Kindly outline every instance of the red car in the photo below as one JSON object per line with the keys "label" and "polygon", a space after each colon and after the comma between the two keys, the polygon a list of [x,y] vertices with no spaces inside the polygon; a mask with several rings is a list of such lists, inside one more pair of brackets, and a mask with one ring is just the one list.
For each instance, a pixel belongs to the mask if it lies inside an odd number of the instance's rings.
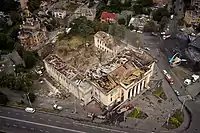
{"label": "red car", "polygon": [[170,76],[166,70],[163,70],[163,72],[167,81],[168,81],[170,85],[173,85],[174,84],[174,80],[172,79],[171,74]]}

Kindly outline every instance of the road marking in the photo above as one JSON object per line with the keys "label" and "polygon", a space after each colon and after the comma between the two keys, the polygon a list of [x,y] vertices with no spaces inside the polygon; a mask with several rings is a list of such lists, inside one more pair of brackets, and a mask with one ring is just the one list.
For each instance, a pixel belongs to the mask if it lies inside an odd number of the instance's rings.
{"label": "road marking", "polygon": [[[68,131],[76,133],[88,133],[86,132],[77,130],[65,128],[51,125],[39,123],[29,121],[25,120],[22,120],[14,118],[4,116],[0,116],[0,118],[11,120],[21,122],[32,124],[40,126],[53,128],[56,129]],[[124,133],[126,133],[125,131]]]}
{"label": "road marking", "polygon": [[56,123],[60,123],[60,121],[56,121]]}
{"label": "road marking", "polygon": [[21,128],[25,129],[26,127],[25,126],[21,126]]}
{"label": "road marking", "polygon": [[40,120],[43,120],[43,118],[40,118]]}
{"label": "road marking", "polygon": [[94,128],[98,129],[97,128],[99,129],[108,131],[113,132],[124,133],[128,133],[128,132],[117,130],[107,128],[103,127],[100,127],[92,125],[88,125],[86,124],[73,122],[74,124],[88,127]]}
{"label": "road marking", "polygon": [[40,132],[43,132],[43,130],[40,130]]}
{"label": "road marking", "polygon": [[49,131],[44,131],[47,133],[49,133]]}

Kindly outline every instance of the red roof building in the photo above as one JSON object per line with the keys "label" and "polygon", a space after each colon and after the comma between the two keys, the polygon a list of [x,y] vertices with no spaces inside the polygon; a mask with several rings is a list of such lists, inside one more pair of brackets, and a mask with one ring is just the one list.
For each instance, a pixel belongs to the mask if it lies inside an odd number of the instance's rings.
{"label": "red roof building", "polygon": [[104,12],[102,12],[101,17],[101,22],[115,22],[117,17],[116,13]]}

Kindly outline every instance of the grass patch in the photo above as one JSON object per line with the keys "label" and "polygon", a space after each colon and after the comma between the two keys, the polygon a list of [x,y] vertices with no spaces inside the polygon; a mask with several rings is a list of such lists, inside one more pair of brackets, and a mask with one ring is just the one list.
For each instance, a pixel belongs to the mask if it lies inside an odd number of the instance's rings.
{"label": "grass patch", "polygon": [[74,12],[80,5],[78,4],[71,3],[65,7],[66,11]]}
{"label": "grass patch", "polygon": [[181,123],[182,124],[184,120],[184,113],[180,111],[182,110],[179,109],[177,110],[176,110],[174,114],[170,117],[168,124],[167,125],[167,121],[163,126],[165,128],[170,129],[174,129],[180,127]]}
{"label": "grass patch", "polygon": [[163,88],[159,87],[160,88],[156,88],[156,89],[153,93],[155,96],[160,98],[164,100],[167,100],[167,98],[163,90]]}
{"label": "grass patch", "polygon": [[135,119],[136,118],[141,119],[145,119],[149,116],[147,114],[143,112],[136,108],[134,108],[132,112],[129,114],[128,113],[128,117]]}

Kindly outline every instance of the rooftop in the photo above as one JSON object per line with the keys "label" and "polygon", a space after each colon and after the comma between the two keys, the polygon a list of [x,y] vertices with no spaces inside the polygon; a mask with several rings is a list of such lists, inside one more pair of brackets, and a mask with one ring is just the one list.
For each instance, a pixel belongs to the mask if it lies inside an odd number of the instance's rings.
{"label": "rooftop", "polygon": [[103,13],[102,11],[101,18],[101,19],[105,20],[114,19],[115,20],[117,16],[116,13],[112,13],[104,11]]}
{"label": "rooftop", "polygon": [[106,64],[103,65],[103,64],[96,66],[88,71],[86,75],[88,79],[89,79],[105,93],[107,93],[117,86],[117,85],[121,84],[126,87],[129,85],[138,81],[143,77],[145,72],[149,70],[149,66],[153,61],[153,57],[146,52],[138,49],[124,49],[124,50]]}
{"label": "rooftop", "polygon": [[72,67],[68,65],[60,58],[56,55],[54,54],[50,54],[52,55],[47,56],[44,60],[54,68],[62,74],[66,76],[68,79],[73,79],[71,78],[75,77],[78,72],[77,70]]}
{"label": "rooftop", "polygon": [[107,33],[102,31],[99,31],[93,36],[99,38],[101,41],[105,43],[106,47],[108,47],[110,49],[115,49],[121,46],[123,43],[115,38],[111,35]]}

